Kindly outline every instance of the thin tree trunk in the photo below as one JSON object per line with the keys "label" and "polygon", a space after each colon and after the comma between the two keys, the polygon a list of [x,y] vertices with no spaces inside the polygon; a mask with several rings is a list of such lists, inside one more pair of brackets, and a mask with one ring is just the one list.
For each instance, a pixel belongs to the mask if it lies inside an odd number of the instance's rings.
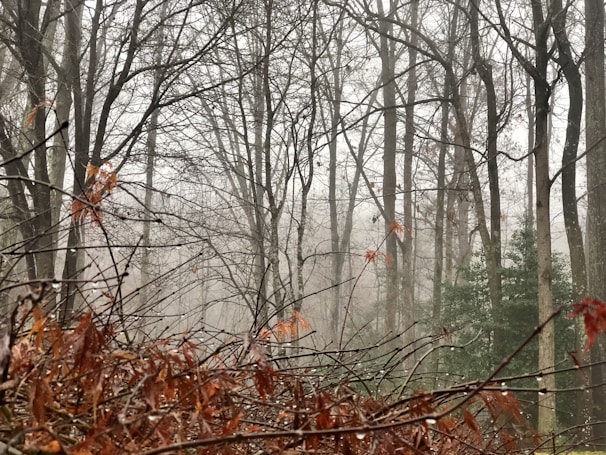
{"label": "thin tree trunk", "polygon": [[478,27],[478,11],[480,7],[480,3],[474,3],[470,14],[472,50],[475,67],[484,85],[486,92],[487,122],[487,166],[489,183],[490,205],[490,229],[488,244],[484,244],[485,249],[489,291],[492,308],[493,320],[495,327],[493,337],[495,366],[499,364],[508,353],[506,347],[506,341],[503,332],[503,326],[501,264],[501,216],[497,141],[498,137],[497,128],[498,124],[497,101],[493,77],[493,70],[491,65],[480,53],[480,47]]}
{"label": "thin tree trunk", "polygon": [[[404,152],[403,194],[404,234],[402,253],[402,304],[403,326],[406,331],[404,335],[404,346],[412,346],[416,338],[414,322],[415,312],[414,293],[413,256],[413,167],[415,124],[415,101],[418,81],[416,68],[418,36],[414,32],[411,36],[411,45],[408,49],[408,63],[409,69],[407,83],[407,93],[405,113]],[[410,4],[410,20],[411,28],[416,29],[418,25],[418,18],[419,0],[412,0]],[[414,357],[409,360],[414,363]]]}
{"label": "thin tree trunk", "polygon": [[[144,208],[145,212],[141,244],[142,252],[139,303],[138,307],[135,311],[135,316],[140,316],[148,307],[151,260],[150,262],[151,231],[153,216],[153,210],[152,206],[153,198],[153,186],[157,139],[157,135],[159,124],[160,109],[158,108],[151,113],[148,128],[148,132],[146,144],[146,167],[145,176],[146,178],[144,200]],[[158,32],[157,46],[155,50],[155,60],[156,68],[154,72],[154,88],[153,93],[156,93],[163,79],[163,70],[161,66],[164,48],[165,30],[164,26],[160,25]],[[167,15],[168,7],[168,3],[164,2],[161,7],[160,14],[160,22],[162,25]],[[144,332],[144,318],[141,317],[139,326],[137,328],[138,332],[137,337],[142,341]]]}
{"label": "thin tree trunk", "polygon": [[[450,95],[450,84],[445,82],[443,94],[444,100],[441,106],[440,140],[436,184],[437,188],[434,235],[434,255],[433,286],[433,301],[432,318],[435,330],[439,332],[442,316],[442,297],[443,263],[443,256],[445,200],[445,160],[448,147],[448,127],[449,105],[447,100]],[[439,365],[438,357],[436,354],[435,368]]]}
{"label": "thin tree trunk", "polygon": [[532,152],[534,148],[535,118],[531,86],[532,80],[528,72],[526,75],[526,95],[525,99],[528,122],[527,149],[529,153],[527,163],[527,181],[526,179],[527,193],[526,222],[530,225],[534,225],[534,171],[534,156]]}
{"label": "thin tree trunk", "polygon": [[[31,186],[27,179],[27,172],[22,162],[13,159],[18,155],[9,137],[7,122],[2,114],[0,114],[0,153],[4,161],[9,163],[5,165],[6,176],[19,177],[8,179],[7,186],[12,205],[12,210],[11,215],[16,225],[19,226],[19,231],[22,237],[25,251],[32,251],[35,236],[35,232],[30,220],[30,210],[25,192],[25,186]],[[25,259],[28,279],[33,280],[37,279],[35,253],[25,253]]]}
{"label": "thin tree trunk", "polygon": [[384,149],[383,160],[383,196],[385,235],[385,249],[389,259],[386,264],[387,279],[386,292],[385,333],[391,335],[396,335],[396,318],[399,306],[398,254],[397,235],[394,231],[396,194],[397,111],[396,104],[395,69],[395,47],[388,37],[393,35],[393,26],[389,19],[393,16],[395,6],[390,1],[386,12],[382,0],[378,0],[378,13],[382,19],[380,23],[381,35],[380,40],[381,78],[383,86],[383,110],[384,132],[383,145]]}
{"label": "thin tree trunk", "polygon": [[[73,128],[75,145],[73,194],[85,198],[86,186],[86,167],[89,161],[90,135],[92,119],[92,109],[95,92],[94,85],[94,76],[97,70],[97,36],[102,8],[102,0],[97,0],[93,16],[88,57],[87,78],[83,89],[80,71],[80,50],[82,46],[82,24],[83,4],[73,7],[68,6],[65,13],[66,21],[67,46],[66,50],[71,61],[70,73],[65,76],[73,96],[74,114],[74,121]],[[77,281],[81,272],[79,264],[83,252],[82,248],[84,227],[81,220],[72,219],[70,223],[64,266],[63,270],[59,321],[65,325],[70,323],[75,306],[76,294],[78,285]]]}
{"label": "thin tree trunk", "polygon": [[[313,0],[312,25],[312,40],[310,66],[310,98],[311,108],[305,146],[307,153],[308,172],[306,178],[301,163],[296,163],[302,188],[301,191],[301,200],[300,219],[297,231],[297,294],[293,308],[297,313],[301,312],[305,294],[304,273],[304,263],[303,246],[305,238],[307,219],[307,210],[308,198],[314,175],[314,162],[315,150],[314,135],[316,124],[315,124],[317,112],[317,98],[316,94],[318,79],[316,73],[317,58],[318,9],[318,0]],[[298,330],[293,341],[294,346],[298,347]]]}
{"label": "thin tree trunk", "polygon": [[[436,186],[436,214],[434,230],[434,262],[432,295],[433,305],[432,310],[433,328],[435,333],[438,337],[441,329],[442,311],[442,295],[444,240],[444,226],[446,181],[445,176],[446,156],[448,148],[448,124],[450,108],[449,100],[456,97],[452,94],[457,91],[455,84],[455,77],[452,67],[454,56],[454,44],[458,22],[459,7],[455,5],[452,18],[450,23],[449,40],[450,44],[448,52],[446,72],[442,94],[443,100],[441,104],[440,139]],[[435,351],[433,358],[433,370],[437,371],[440,363],[439,351]],[[462,110],[459,103],[455,108]]]}
{"label": "thin tree trunk", "polygon": [[[552,22],[552,26],[557,43],[559,53],[558,62],[567,80],[569,103],[566,136],[562,159],[562,193],[563,213],[570,255],[570,262],[572,278],[572,297],[574,302],[580,302],[585,297],[587,290],[586,260],[585,256],[582,231],[579,222],[576,189],[576,163],[581,127],[583,101],[582,82],[579,68],[573,58],[571,48],[566,29],[566,12],[562,7],[562,0],[553,0],[554,18]],[[577,394],[577,423],[580,427],[584,425],[589,413],[588,395],[585,391],[588,385],[583,375],[577,375],[579,390]],[[575,327],[577,331],[576,342],[577,352],[581,353],[583,344],[583,332],[579,330],[579,323]]]}
{"label": "thin tree trunk", "polygon": [[340,318],[342,273],[345,259],[340,247],[339,222],[336,193],[337,189],[337,140],[339,133],[338,129],[341,121],[341,102],[342,92],[341,69],[341,60],[343,45],[343,27],[342,22],[338,27],[335,38],[337,45],[336,53],[332,67],[332,109],[331,128],[329,148],[329,183],[328,196],[332,254],[331,261],[331,294],[330,317],[330,330],[332,334],[338,334],[340,327]]}
{"label": "thin tree trunk", "polygon": [[[535,92],[535,145],[534,149],[535,163],[537,236],[538,296],[539,323],[543,323],[553,314],[552,288],[551,228],[550,211],[550,190],[548,120],[551,90],[547,81],[547,68],[549,56],[547,45],[548,24],[544,21],[541,4],[533,4],[533,17],[535,25],[535,50],[536,74],[534,78]],[[550,392],[539,395],[539,413],[538,432],[545,437],[551,436],[556,428],[556,401],[555,392],[555,375],[549,373],[554,372],[555,358],[555,328],[553,318],[539,334],[539,370],[544,373],[543,386]]]}
{"label": "thin tree trunk", "polygon": [[47,162],[46,127],[46,75],[44,69],[43,49],[44,31],[49,22],[50,9],[46,8],[42,22],[40,17],[42,4],[41,0],[31,0],[22,4],[18,7],[16,43],[24,65],[28,84],[28,97],[31,120],[29,126],[32,131],[31,140],[35,147],[34,154],[34,178],[40,183],[32,186],[31,191],[34,211],[31,222],[34,230],[33,249],[36,261],[36,278],[54,278],[54,266],[53,239],[50,208],[51,204],[50,189]]}

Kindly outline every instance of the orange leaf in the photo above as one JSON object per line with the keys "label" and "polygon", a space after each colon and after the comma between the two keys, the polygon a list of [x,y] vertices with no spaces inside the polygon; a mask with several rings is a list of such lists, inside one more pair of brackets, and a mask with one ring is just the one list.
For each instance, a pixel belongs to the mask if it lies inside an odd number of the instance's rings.
{"label": "orange leaf", "polygon": [[114,172],[113,172],[109,175],[108,180],[106,186],[107,191],[110,192],[115,188],[117,187],[118,178],[116,173]]}
{"label": "orange leaf", "polygon": [[296,323],[290,320],[284,320],[278,322],[275,327],[275,332],[277,340],[282,340],[290,336],[296,336],[297,329]]}
{"label": "orange leaf", "polygon": [[41,453],[53,454],[58,453],[63,453],[63,450],[60,443],[56,440],[52,440],[52,441],[38,448]]}
{"label": "orange leaf", "polygon": [[175,396],[175,381],[173,375],[171,366],[168,360],[165,365],[161,371],[161,374],[164,374],[164,394],[167,400],[173,400]]}
{"label": "orange leaf", "polygon": [[369,263],[375,263],[377,259],[378,255],[378,252],[375,250],[366,250],[365,255],[365,261]]}
{"label": "orange leaf", "polygon": [[316,426],[319,430],[328,429],[333,429],[335,422],[330,412],[329,406],[333,404],[331,399],[326,393],[322,393],[318,395],[317,404],[317,410],[321,412],[319,412],[316,417]]}
{"label": "orange leaf", "polygon": [[86,449],[71,449],[70,451],[70,455],[92,455],[92,453],[90,450]]}
{"label": "orange leaf", "polygon": [[292,318],[299,324],[300,324],[303,329],[308,330],[311,328],[310,324],[304,319],[299,311],[293,310],[292,314]]}
{"label": "orange leaf", "polygon": [[25,126],[28,127],[32,126],[39,110],[51,104],[50,100],[46,99],[33,107],[28,114],[25,121]]}
{"label": "orange leaf", "polygon": [[103,198],[103,195],[97,192],[90,192],[90,191],[86,193],[86,199],[93,205],[97,205],[101,203]]}
{"label": "orange leaf", "polygon": [[78,199],[74,199],[72,203],[71,211],[72,215],[72,219],[75,221],[79,221],[83,219],[86,215],[87,213],[88,207],[85,203]]}
{"label": "orange leaf", "polygon": [[95,176],[98,175],[100,167],[89,164],[86,167],[86,171],[87,179],[90,179]]}
{"label": "orange leaf", "polygon": [[456,419],[452,418],[442,418],[437,421],[438,428],[441,432],[447,435],[452,435],[456,427],[457,423]]}
{"label": "orange leaf", "polygon": [[201,391],[205,401],[205,403],[208,403],[221,389],[221,388],[220,384],[216,381],[209,381],[211,382],[206,382],[202,388],[201,386]]}
{"label": "orange leaf", "polygon": [[262,340],[269,340],[271,337],[271,331],[264,327],[260,330],[260,332],[258,338]]}
{"label": "orange leaf", "polygon": [[111,353],[111,356],[117,359],[124,360],[128,360],[130,361],[135,360],[139,357],[133,353],[129,351],[121,350],[116,350]]}
{"label": "orange leaf", "polygon": [[395,232],[393,233],[399,234],[404,232],[404,228],[399,222],[394,219],[390,224],[390,232]]}
{"label": "orange leaf", "polygon": [[242,418],[242,413],[239,413],[227,422],[224,426],[222,430],[222,434],[225,435],[229,435],[231,434],[237,429],[240,422],[241,416]]}
{"label": "orange leaf", "polygon": [[392,264],[392,260],[390,256],[382,253],[381,255],[384,259],[387,266],[390,266]]}
{"label": "orange leaf", "polygon": [[34,313],[35,321],[30,332],[30,336],[35,336],[35,343],[36,347],[40,347],[43,341],[44,333],[44,328],[45,330],[47,320],[42,311],[38,306],[35,306]]}

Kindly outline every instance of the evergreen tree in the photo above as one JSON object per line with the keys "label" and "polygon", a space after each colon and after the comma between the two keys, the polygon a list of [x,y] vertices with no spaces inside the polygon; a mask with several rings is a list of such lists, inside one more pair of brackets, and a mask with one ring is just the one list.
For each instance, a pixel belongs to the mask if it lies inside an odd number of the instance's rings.
{"label": "evergreen tree", "polygon": [[[485,262],[483,253],[478,254],[470,264],[459,271],[461,285],[445,285],[445,320],[454,344],[463,348],[452,350],[445,358],[445,366],[450,374],[460,374],[467,380],[483,379],[491,373],[493,366],[513,352],[534,329],[538,323],[537,299],[538,295],[536,248],[536,234],[530,223],[522,223],[522,228],[513,235],[509,249],[504,257],[502,274],[503,284],[503,296],[501,314],[495,314],[490,306]],[[556,320],[556,368],[570,367],[572,363],[568,352],[574,350],[574,325],[564,312]],[[538,363],[538,338],[535,337],[524,349],[513,358],[499,376],[517,376],[536,373]],[[555,307],[570,304],[571,293],[569,271],[562,257],[555,255],[553,263],[553,297]],[[561,423],[571,422],[574,410],[573,395],[558,394],[559,419]],[[540,378],[519,379],[508,384],[512,387],[540,388]],[[573,387],[574,378],[572,374],[557,374],[557,388]],[[496,329],[504,335],[504,342],[497,351],[493,337]],[[522,400],[535,401],[536,393],[525,393],[518,396]],[[536,408],[527,410],[532,415],[536,415]]]}

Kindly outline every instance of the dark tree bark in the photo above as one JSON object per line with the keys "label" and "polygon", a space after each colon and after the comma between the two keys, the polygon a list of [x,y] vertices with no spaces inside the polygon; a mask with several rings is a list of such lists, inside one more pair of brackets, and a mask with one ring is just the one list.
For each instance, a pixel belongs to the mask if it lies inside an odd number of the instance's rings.
{"label": "dark tree bark", "polygon": [[[418,36],[413,33],[410,38],[411,45],[408,49],[408,68],[407,91],[405,113],[404,155],[403,190],[404,237],[402,244],[402,307],[404,335],[404,346],[411,346],[416,338],[414,327],[415,310],[414,295],[413,244],[413,167],[415,131],[415,102],[418,82],[417,77],[417,56]],[[418,29],[418,18],[419,0],[411,0],[410,5],[410,26],[414,29]]]}
{"label": "dark tree bark", "polygon": [[[88,66],[86,70],[87,77],[83,85],[81,75],[81,64],[80,55],[82,44],[82,23],[83,5],[67,5],[65,13],[66,21],[67,46],[66,51],[71,62],[68,73],[64,75],[73,97],[74,113],[74,122],[73,126],[75,150],[73,170],[74,172],[73,193],[75,197],[86,198],[86,169],[90,158],[89,154],[93,104],[95,93],[95,75],[97,71],[97,38],[103,5],[102,0],[97,0],[92,19],[90,43],[88,51]],[[61,299],[59,307],[59,321],[66,326],[71,320],[76,298],[77,280],[81,272],[78,262],[82,254],[82,235],[84,227],[82,220],[72,219],[69,230],[62,278]]]}
{"label": "dark tree bark", "polygon": [[[604,99],[605,88],[604,77],[604,3],[599,0],[585,0],[585,56],[586,118],[587,177],[588,199],[587,230],[587,256],[588,292],[594,297],[606,300],[606,259],[604,255],[606,248],[606,199],[603,194],[606,187],[606,125],[606,113]],[[606,377],[603,365],[598,364],[591,369],[591,383],[600,386],[592,389],[592,427],[594,440],[597,446],[606,439],[606,388],[602,385]],[[591,362],[603,362],[605,358],[603,345],[598,341],[590,352]]]}
{"label": "dark tree bark", "polygon": [[396,59],[395,50],[395,43],[388,38],[393,35],[393,25],[392,20],[395,9],[394,3],[389,0],[387,11],[383,5],[383,0],[378,0],[377,4],[380,21],[380,32],[381,79],[383,86],[383,118],[384,124],[383,153],[383,197],[385,236],[385,249],[389,259],[386,264],[387,274],[385,312],[385,333],[396,335],[396,318],[399,305],[398,254],[397,234],[394,230],[397,180],[396,179],[397,120],[395,68]]}
{"label": "dark tree bark", "polygon": [[487,122],[487,166],[489,183],[490,205],[490,227],[488,243],[484,243],[486,258],[489,290],[495,327],[494,334],[494,353],[495,367],[507,355],[506,342],[502,329],[504,323],[502,314],[501,239],[501,213],[497,141],[498,137],[497,127],[499,119],[497,107],[497,99],[493,76],[493,67],[481,54],[478,26],[478,11],[480,7],[479,1],[473,3],[470,14],[472,51],[475,68],[483,83],[486,92]]}
{"label": "dark tree bark", "polygon": [[[567,81],[569,102],[565,143],[563,151],[561,172],[562,184],[562,199],[564,220],[570,256],[570,263],[572,278],[572,298],[574,302],[581,302],[587,293],[587,281],[586,262],[582,230],[579,223],[576,188],[576,165],[581,127],[583,103],[583,96],[581,75],[578,66],[573,57],[570,43],[566,29],[567,17],[567,10],[563,9],[561,0],[556,0],[552,3],[554,10],[554,16],[552,20],[552,27],[558,48],[558,62]],[[578,375],[578,385],[580,389],[577,395],[577,423],[580,427],[584,425],[588,416],[589,403],[585,391],[587,384],[583,375]],[[576,342],[577,352],[582,352],[584,340],[583,333],[576,324],[577,338]]]}

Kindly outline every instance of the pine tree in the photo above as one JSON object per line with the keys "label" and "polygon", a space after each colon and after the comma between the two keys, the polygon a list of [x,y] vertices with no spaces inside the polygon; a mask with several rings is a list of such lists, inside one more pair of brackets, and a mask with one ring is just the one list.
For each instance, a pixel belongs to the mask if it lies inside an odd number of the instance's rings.
{"label": "pine tree", "polygon": [[[520,344],[534,329],[538,323],[538,313],[537,309],[538,293],[536,247],[536,234],[530,223],[521,223],[523,227],[513,234],[508,251],[504,257],[502,274],[503,284],[502,317],[495,318],[490,305],[484,252],[479,253],[470,264],[459,271],[461,285],[445,285],[445,322],[452,337],[453,344],[464,347],[452,350],[445,360],[445,366],[450,376],[457,374],[468,380],[485,378],[491,373],[493,365],[498,363],[517,348]],[[567,310],[556,319],[556,368],[569,367],[573,364],[568,352],[574,350],[574,323],[565,317]],[[531,374],[537,371],[538,359],[538,338],[534,338],[518,355],[517,354],[499,375],[510,377]],[[553,295],[555,307],[570,304],[571,291],[569,270],[562,257],[556,255],[553,259]],[[573,395],[559,394],[558,399],[559,421],[570,423],[574,412]],[[540,388],[540,378],[519,379],[507,384],[512,387]],[[573,387],[574,381],[572,374],[562,374],[556,376],[557,388]],[[497,330],[503,334],[505,340],[499,349],[495,349],[493,333]],[[536,398],[536,392],[522,394],[519,398],[534,402]],[[537,410],[528,408],[528,412],[534,416]],[[501,321],[499,327],[494,320]]]}

